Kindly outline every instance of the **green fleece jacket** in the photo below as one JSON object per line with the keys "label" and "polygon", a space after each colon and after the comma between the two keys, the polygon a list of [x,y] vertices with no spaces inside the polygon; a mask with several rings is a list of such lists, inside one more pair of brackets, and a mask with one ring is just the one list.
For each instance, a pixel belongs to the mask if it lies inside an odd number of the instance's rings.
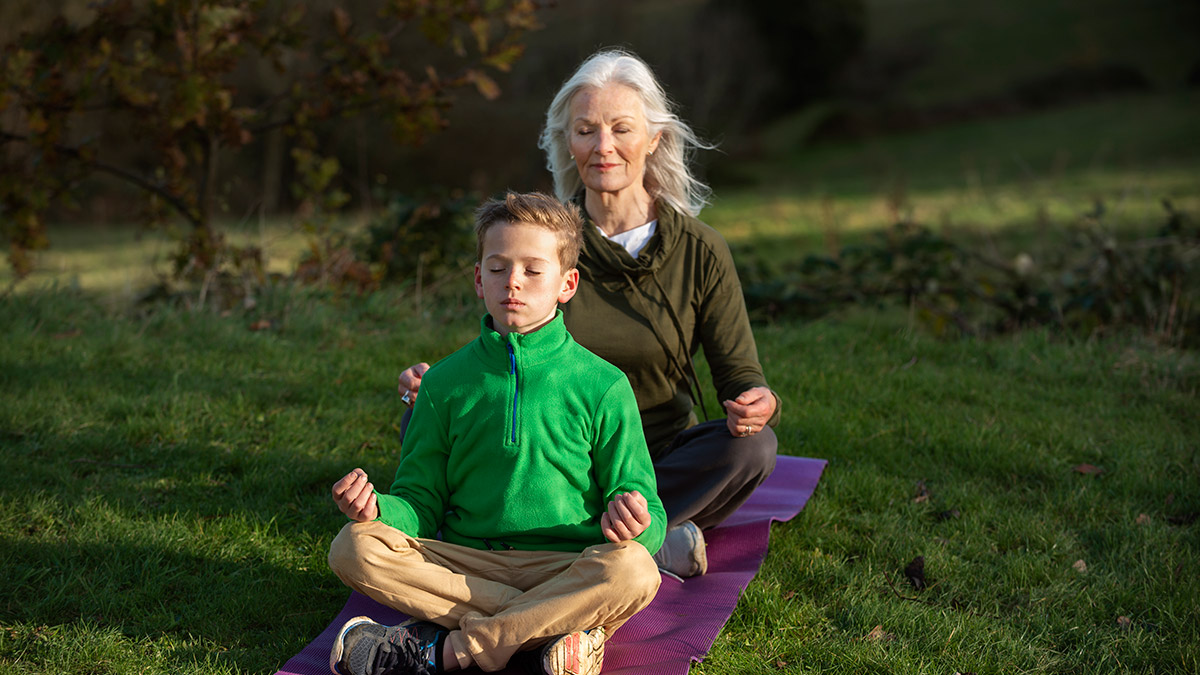
{"label": "green fleece jacket", "polygon": [[609,501],[617,494],[637,490],[648,502],[652,523],[636,540],[654,554],[663,543],[666,521],[630,384],[620,371],[577,344],[567,332],[559,311],[554,320],[533,333],[502,336],[490,327],[490,317],[483,317],[481,336],[427,370],[403,444],[399,466],[389,494],[377,496],[381,521],[415,537],[433,538],[440,530],[443,541],[476,548],[575,551],[606,542],[599,523]]}
{"label": "green fleece jacket", "polygon": [[[697,423],[691,380],[691,358],[702,346],[720,401],[731,400],[750,388],[767,385],[759,361],[741,287],[727,243],[715,230],[693,217],[679,213],[662,201],[657,202],[658,228],[636,259],[620,246],[603,237],[592,222],[587,223],[580,263],[581,282],[577,293],[563,308],[567,327],[579,343],[626,373],[636,395],[651,455],[658,456],[681,431]],[[713,419],[724,417],[724,409],[708,412]],[[778,424],[780,405],[769,424]]]}

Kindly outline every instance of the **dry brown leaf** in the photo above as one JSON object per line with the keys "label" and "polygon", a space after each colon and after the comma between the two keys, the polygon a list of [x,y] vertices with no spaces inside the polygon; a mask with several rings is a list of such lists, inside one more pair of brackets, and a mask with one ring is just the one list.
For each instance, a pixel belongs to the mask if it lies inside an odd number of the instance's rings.
{"label": "dry brown leaf", "polygon": [[1136,519],[1135,523],[1142,526],[1147,525],[1151,522],[1151,517],[1144,513],[1140,513]]}
{"label": "dry brown leaf", "polygon": [[1072,564],[1072,568],[1077,572],[1081,574],[1086,574],[1088,570],[1085,561],[1081,559],[1079,559]]}
{"label": "dry brown leaf", "polygon": [[250,325],[249,328],[252,331],[259,331],[266,330],[271,328],[271,321],[266,319],[262,319],[255,322]]}
{"label": "dry brown leaf", "polygon": [[930,493],[924,481],[917,481],[917,493],[913,500],[914,503],[921,503],[926,501],[930,498]]}
{"label": "dry brown leaf", "polygon": [[888,633],[883,630],[881,625],[877,625],[863,638],[868,641],[883,642],[891,641],[895,639],[895,635]]}
{"label": "dry brown leaf", "polygon": [[1087,463],[1083,463],[1073,467],[1073,470],[1078,473],[1086,475],[1099,475],[1104,473],[1104,469]]}
{"label": "dry brown leaf", "polygon": [[1173,515],[1168,517],[1168,522],[1174,525],[1190,525],[1200,518],[1200,513],[1194,512],[1190,512]]}
{"label": "dry brown leaf", "polygon": [[782,598],[786,601],[786,600],[790,600],[796,595],[796,591],[790,590],[783,594]]}
{"label": "dry brown leaf", "polygon": [[958,509],[949,509],[939,513],[935,516],[936,520],[941,521],[949,520],[959,518],[961,514]]}
{"label": "dry brown leaf", "polygon": [[784,669],[789,664],[781,659],[777,659],[774,666],[778,669]]}
{"label": "dry brown leaf", "polygon": [[904,574],[912,586],[919,591],[927,587],[924,568],[925,561],[923,556],[916,556],[913,560],[908,563],[904,570]]}
{"label": "dry brown leaf", "polygon": [[1132,626],[1132,622],[1130,618],[1126,616],[1122,615],[1118,616],[1116,622],[1119,628],[1126,631],[1130,630]]}

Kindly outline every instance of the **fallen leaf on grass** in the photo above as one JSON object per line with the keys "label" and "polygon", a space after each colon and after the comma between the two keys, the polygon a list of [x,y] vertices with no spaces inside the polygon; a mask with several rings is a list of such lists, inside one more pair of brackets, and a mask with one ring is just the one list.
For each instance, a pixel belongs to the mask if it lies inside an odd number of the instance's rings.
{"label": "fallen leaf on grass", "polygon": [[957,518],[961,516],[959,509],[950,509],[941,512],[936,515],[936,520],[943,521]]}
{"label": "fallen leaf on grass", "polygon": [[1142,526],[1149,524],[1151,522],[1151,518],[1145,513],[1140,513],[1136,519],[1136,524]]}
{"label": "fallen leaf on grass", "polygon": [[1078,473],[1086,475],[1099,475],[1104,473],[1104,469],[1087,463],[1083,463],[1073,467],[1073,470]]}
{"label": "fallen leaf on grass", "polygon": [[1086,574],[1088,570],[1085,561],[1081,559],[1079,559],[1072,564],[1072,568],[1077,572],[1081,574]]}
{"label": "fallen leaf on grass", "polygon": [[775,667],[778,669],[782,669],[787,667],[788,663],[778,658],[775,663]]}
{"label": "fallen leaf on grass", "polygon": [[917,481],[917,493],[913,500],[914,503],[921,503],[928,500],[930,496],[930,493],[925,484],[924,481]]}
{"label": "fallen leaf on grass", "polygon": [[926,581],[924,569],[924,560],[923,556],[917,556],[904,568],[904,574],[912,586],[918,591],[923,590],[926,586]]}
{"label": "fallen leaf on grass", "polygon": [[249,329],[252,331],[259,331],[266,330],[271,328],[272,324],[270,320],[262,319],[250,324]]}
{"label": "fallen leaf on grass", "polygon": [[881,642],[893,641],[896,637],[895,635],[888,633],[883,630],[881,625],[877,625],[863,638],[868,641]]}
{"label": "fallen leaf on grass", "polygon": [[790,600],[796,595],[796,591],[792,590],[788,590],[790,591],[785,592],[781,599],[786,600]]}
{"label": "fallen leaf on grass", "polygon": [[1130,630],[1132,626],[1132,622],[1130,618],[1126,616],[1122,615],[1123,616],[1118,616],[1116,622],[1119,628],[1126,631]]}

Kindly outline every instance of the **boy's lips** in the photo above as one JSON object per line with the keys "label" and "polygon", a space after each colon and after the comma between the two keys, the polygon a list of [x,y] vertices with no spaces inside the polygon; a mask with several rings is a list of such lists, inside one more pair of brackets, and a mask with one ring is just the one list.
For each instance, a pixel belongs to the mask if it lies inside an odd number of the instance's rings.
{"label": "boy's lips", "polygon": [[524,303],[514,298],[509,298],[501,302],[501,306],[508,308],[516,308],[520,307],[524,305]]}

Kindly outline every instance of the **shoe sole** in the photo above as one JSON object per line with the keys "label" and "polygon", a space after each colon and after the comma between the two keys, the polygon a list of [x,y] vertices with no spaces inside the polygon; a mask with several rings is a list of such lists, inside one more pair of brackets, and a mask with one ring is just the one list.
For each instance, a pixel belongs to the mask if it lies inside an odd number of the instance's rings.
{"label": "shoe sole", "polygon": [[546,675],[598,675],[602,669],[604,646],[607,636],[603,626],[587,632],[579,631],[567,635],[554,645],[543,658],[542,668]]}
{"label": "shoe sole", "polygon": [[338,632],[334,639],[333,647],[331,651],[329,664],[331,672],[335,675],[344,675],[337,667],[341,660],[344,652],[344,639],[347,633],[354,627],[363,623],[374,623],[374,621],[368,617],[364,616],[358,616],[347,621]]}

